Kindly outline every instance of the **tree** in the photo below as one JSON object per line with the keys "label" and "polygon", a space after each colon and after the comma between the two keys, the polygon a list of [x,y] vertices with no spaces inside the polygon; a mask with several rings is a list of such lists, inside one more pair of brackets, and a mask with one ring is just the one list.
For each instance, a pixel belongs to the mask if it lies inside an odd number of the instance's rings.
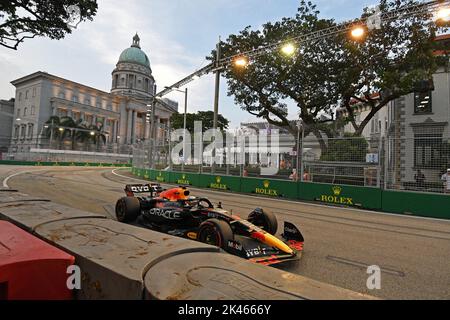
{"label": "tree", "polygon": [[71,143],[71,149],[75,151],[75,146],[76,142],[86,144],[86,142],[91,142],[97,146],[97,150],[100,146],[100,143],[106,144],[106,136],[103,130],[103,125],[98,126],[96,125],[89,125],[80,120],[76,121],[70,117],[63,117],[53,116],[45,123],[47,128],[43,131],[43,135],[49,140],[52,136],[55,141],[59,141],[60,145],[64,140],[70,139]]}
{"label": "tree", "polygon": [[[340,79],[339,88],[340,105],[347,111],[345,120],[352,124],[356,135],[360,135],[378,111],[396,99],[414,92],[427,91],[433,88],[432,77],[437,68],[439,58],[434,55],[436,33],[440,28],[433,21],[431,12],[426,11],[412,16],[403,16],[391,21],[383,21],[380,29],[370,31],[362,41],[355,41],[341,36],[336,39],[342,43],[343,56],[341,61],[337,61],[341,66],[339,75]],[[381,0],[379,6],[381,12],[398,9],[402,6],[407,5],[417,4],[417,1],[407,0]],[[369,108],[370,112],[360,123],[355,120],[354,101]],[[374,13],[366,8],[362,18],[369,16]]]}
{"label": "tree", "polygon": [[[213,128],[214,112],[210,111],[200,111],[195,114],[188,113],[186,119],[187,117],[186,127],[189,132],[193,134],[194,132],[194,121],[201,121],[202,123],[203,132]],[[171,125],[173,129],[184,129],[184,114],[177,113],[172,115],[171,120]],[[218,116],[218,128],[222,131],[227,129],[229,124],[229,120],[224,117],[220,114]]]}
{"label": "tree", "polygon": [[[333,136],[333,127],[326,124],[333,121],[333,108],[338,98],[338,67],[335,62],[341,51],[340,46],[333,38],[327,38],[320,41],[314,41],[300,48],[291,56],[284,55],[280,52],[271,51],[253,58],[250,64],[245,69],[231,66],[226,69],[224,74],[228,81],[228,94],[234,96],[236,103],[249,113],[274,125],[287,128],[293,135],[297,135],[297,125],[288,119],[287,100],[294,101],[298,109],[298,115],[305,125],[306,134],[313,133],[318,139],[323,150],[327,148],[321,130],[325,130]],[[221,46],[224,57],[235,55],[245,51],[253,50],[303,34],[309,33],[335,26],[335,21],[328,19],[319,19],[316,6],[309,2],[302,1],[295,18],[284,18],[280,21],[273,23],[266,23],[261,30],[252,31],[250,26],[246,28],[237,35],[231,35]]]}
{"label": "tree", "polygon": [[365,138],[361,137],[356,137],[351,134],[345,134],[344,138],[334,139],[328,140],[328,147],[326,152],[321,155],[321,161],[333,161],[356,162],[365,162],[368,151],[368,144]]}
{"label": "tree", "polygon": [[13,0],[0,2],[0,45],[10,49],[17,50],[19,45],[27,39],[35,38],[37,36],[43,36],[58,40],[64,38],[66,34],[70,34],[73,28],[70,24],[71,19],[76,19],[75,24],[88,20],[92,20],[96,14],[98,6],[96,0]]}
{"label": "tree", "polygon": [[[294,101],[298,109],[298,115],[305,125],[306,134],[312,133],[317,137],[323,152],[327,147],[324,136],[333,137],[338,133],[338,126],[350,121],[354,127],[357,135],[361,135],[365,127],[377,112],[391,101],[401,96],[417,90],[417,83],[423,80],[429,81],[436,67],[432,49],[437,28],[434,23],[429,23],[432,13],[426,12],[412,16],[404,16],[394,21],[383,22],[381,30],[371,31],[364,41],[358,42],[349,39],[349,34],[337,34],[305,43],[297,44],[298,48],[292,56],[287,56],[277,51],[269,50],[253,59],[245,69],[231,66],[226,69],[224,74],[228,81],[228,94],[234,96],[236,103],[248,112],[275,125],[287,128],[295,135],[297,131],[295,123],[288,120],[286,100]],[[274,23],[266,23],[261,30],[252,31],[251,27],[247,27],[237,35],[231,35],[221,46],[224,57],[234,56],[247,51],[260,49],[268,45],[335,26],[335,20],[319,18],[319,12],[314,4],[302,0],[296,17],[283,19]],[[372,112],[360,123],[356,123],[351,103],[355,100],[370,106]],[[382,12],[418,3],[412,0],[381,0],[380,7]],[[334,123],[334,115],[337,107],[348,108],[348,116],[339,123]],[[373,13],[366,9],[363,18]],[[213,59],[215,51],[209,59]]]}

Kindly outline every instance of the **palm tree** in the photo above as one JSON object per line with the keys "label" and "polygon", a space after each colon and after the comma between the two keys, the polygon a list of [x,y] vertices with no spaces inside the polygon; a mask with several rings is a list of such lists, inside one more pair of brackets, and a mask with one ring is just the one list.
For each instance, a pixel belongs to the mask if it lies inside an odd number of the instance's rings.
{"label": "palm tree", "polygon": [[50,140],[49,146],[54,141],[61,141],[62,136],[63,136],[62,132],[58,129],[60,127],[61,123],[61,119],[57,116],[52,116],[45,124],[43,134],[46,138]]}
{"label": "palm tree", "polygon": [[67,138],[71,138],[71,149],[75,151],[75,144],[76,142],[81,140],[82,133],[83,132],[79,130],[84,130],[83,121],[84,120],[80,119],[76,121],[73,119],[69,117],[64,117],[61,121],[61,125],[66,128],[69,128],[64,131],[63,136],[63,140]]}
{"label": "palm tree", "polygon": [[106,143],[106,136],[103,130],[104,126],[103,124],[99,125],[91,125],[90,128],[91,132],[95,133],[94,134],[90,134],[90,137],[95,145],[97,146],[97,151],[99,151],[100,145],[100,144],[102,141],[104,146]]}

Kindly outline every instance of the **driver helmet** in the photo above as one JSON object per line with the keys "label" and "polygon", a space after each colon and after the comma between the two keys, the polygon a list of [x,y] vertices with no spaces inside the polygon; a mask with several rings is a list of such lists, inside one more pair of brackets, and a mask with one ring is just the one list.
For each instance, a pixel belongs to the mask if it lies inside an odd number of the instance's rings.
{"label": "driver helmet", "polygon": [[190,192],[187,188],[181,187],[180,188],[176,188],[170,189],[161,193],[159,197],[164,198],[170,201],[188,200],[189,198]]}

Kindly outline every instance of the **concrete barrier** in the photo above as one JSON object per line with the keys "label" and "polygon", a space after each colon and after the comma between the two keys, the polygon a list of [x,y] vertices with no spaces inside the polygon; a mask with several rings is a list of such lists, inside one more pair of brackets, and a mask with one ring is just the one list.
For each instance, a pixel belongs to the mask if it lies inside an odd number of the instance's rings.
{"label": "concrete barrier", "polygon": [[145,277],[146,299],[173,300],[200,300],[204,299],[215,300],[325,300],[337,299],[354,300],[367,299],[367,296],[286,272],[277,269],[251,263],[243,259],[224,253],[212,253],[197,252],[168,257],[150,268]]}
{"label": "concrete barrier", "polygon": [[120,223],[102,216],[49,202],[44,199],[33,198],[19,192],[1,191],[0,196],[0,219],[8,220],[53,245],[73,255],[82,273],[82,288],[77,293],[77,299],[173,299],[194,299],[199,300],[230,299],[263,299],[267,300],[284,299],[372,299],[370,297],[308,279],[272,268],[257,265],[240,258],[223,253],[216,247]]}
{"label": "concrete barrier", "polygon": [[76,218],[68,220],[63,220],[39,226],[35,230],[36,234],[45,239],[51,239],[54,244],[75,256],[77,265],[83,270],[82,289],[79,293],[78,298],[83,299],[142,299],[144,290],[143,278],[150,265],[168,257],[183,253],[199,251],[208,252],[218,252],[220,249],[203,244],[146,230],[141,228],[119,223],[110,219],[87,218]]}

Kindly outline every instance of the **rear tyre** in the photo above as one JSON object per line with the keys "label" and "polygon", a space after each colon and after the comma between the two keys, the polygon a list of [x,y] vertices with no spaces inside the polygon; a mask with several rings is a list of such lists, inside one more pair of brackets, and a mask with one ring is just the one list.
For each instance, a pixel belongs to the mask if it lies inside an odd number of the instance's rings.
{"label": "rear tyre", "polygon": [[116,206],[115,210],[116,214],[116,217],[119,222],[123,222],[125,223],[130,222],[134,222],[137,218],[139,216],[141,207],[139,199],[138,199],[134,197],[125,197],[118,200]]}
{"label": "rear tyre", "polygon": [[271,212],[269,211],[258,208],[253,211],[248,217],[248,221],[261,228],[270,234],[275,235],[277,232],[278,228],[278,224],[276,216]]}
{"label": "rear tyre", "polygon": [[203,243],[219,247],[225,250],[228,246],[228,242],[234,240],[234,235],[232,230],[230,226],[227,222],[221,220],[215,219],[211,219],[204,222],[200,225],[199,230],[197,237],[197,240]]}

